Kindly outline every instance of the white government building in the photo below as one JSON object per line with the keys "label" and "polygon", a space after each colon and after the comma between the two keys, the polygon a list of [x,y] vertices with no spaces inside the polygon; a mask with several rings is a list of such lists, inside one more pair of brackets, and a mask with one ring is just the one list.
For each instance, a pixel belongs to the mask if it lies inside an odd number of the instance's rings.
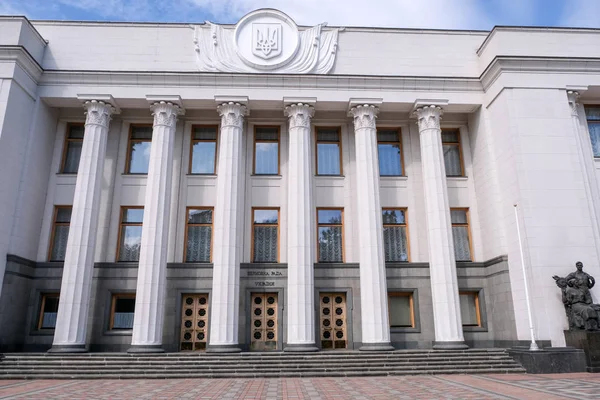
{"label": "white government building", "polygon": [[218,352],[348,349],[507,347],[530,342],[528,297],[536,341],[543,345],[563,346],[567,319],[553,275],[565,276],[581,260],[587,272],[600,278],[600,29],[497,27],[488,32],[316,26],[300,27],[280,10],[262,9],[247,14],[236,25],[31,21],[24,17],[0,16],[0,351],[111,351],[148,352],[202,350]]}

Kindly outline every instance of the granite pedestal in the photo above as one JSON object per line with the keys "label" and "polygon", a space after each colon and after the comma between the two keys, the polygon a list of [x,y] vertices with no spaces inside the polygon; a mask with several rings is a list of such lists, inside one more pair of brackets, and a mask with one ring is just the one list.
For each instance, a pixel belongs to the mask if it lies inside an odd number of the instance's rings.
{"label": "granite pedestal", "polygon": [[541,349],[536,351],[532,351],[525,347],[521,348],[517,347],[508,350],[509,355],[526,369],[527,373],[537,374],[560,373],[586,372],[586,356],[583,350],[571,347],[552,347]]}
{"label": "granite pedestal", "polygon": [[593,331],[577,330],[575,331],[565,330],[564,333],[567,346],[569,346],[584,350],[587,368],[587,372],[600,372],[600,331]]}

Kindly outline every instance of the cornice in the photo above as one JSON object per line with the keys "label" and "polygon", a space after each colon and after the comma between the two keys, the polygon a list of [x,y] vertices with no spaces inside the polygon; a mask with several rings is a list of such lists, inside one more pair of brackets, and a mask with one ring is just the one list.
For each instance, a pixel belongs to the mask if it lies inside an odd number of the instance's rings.
{"label": "cornice", "polygon": [[19,45],[0,45],[0,62],[13,61],[22,68],[36,83],[40,81],[44,70],[24,47]]}

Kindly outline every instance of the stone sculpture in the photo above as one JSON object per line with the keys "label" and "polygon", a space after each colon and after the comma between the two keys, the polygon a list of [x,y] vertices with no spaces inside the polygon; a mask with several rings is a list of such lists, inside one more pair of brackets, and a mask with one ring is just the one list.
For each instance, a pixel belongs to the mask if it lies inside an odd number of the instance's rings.
{"label": "stone sculpture", "polygon": [[569,330],[584,330],[593,331],[598,330],[600,326],[599,321],[600,309],[600,305],[593,303],[590,290],[595,284],[595,279],[590,275],[583,271],[583,263],[577,261],[576,266],[576,271],[569,274],[565,277],[553,276],[557,286],[561,288],[562,294],[562,299],[569,323]]}

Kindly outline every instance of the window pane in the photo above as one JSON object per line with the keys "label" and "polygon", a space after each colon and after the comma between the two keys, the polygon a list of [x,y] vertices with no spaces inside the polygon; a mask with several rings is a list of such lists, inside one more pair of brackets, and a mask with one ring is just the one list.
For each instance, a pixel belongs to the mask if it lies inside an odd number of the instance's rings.
{"label": "window pane", "polygon": [[464,293],[460,295],[460,305],[462,321],[462,325],[471,326],[478,326],[477,313],[476,299],[477,293]]}
{"label": "window pane", "polygon": [[471,261],[471,256],[469,243],[468,230],[467,226],[453,226],[452,230],[454,242],[455,257],[456,261]]}
{"label": "window pane", "polygon": [[278,227],[274,226],[254,226],[254,241],[253,262],[278,262]]}
{"label": "window pane", "polygon": [[256,136],[256,141],[266,140],[273,141],[278,141],[279,139],[279,128],[277,127],[257,127],[256,129],[255,138]]}
{"label": "window pane", "polygon": [[124,313],[133,313],[135,308],[135,298],[117,298],[116,297],[115,312]]}
{"label": "window pane", "polygon": [[600,122],[588,122],[588,128],[589,130],[592,147],[594,157],[600,157]]}
{"label": "window pane", "polygon": [[150,126],[132,126],[131,131],[131,139],[144,139],[151,140],[152,138],[152,132],[153,128]]}
{"label": "window pane", "polygon": [[207,209],[192,209],[188,211],[188,223],[193,224],[208,224],[212,223],[212,218],[213,210]]}
{"label": "window pane", "polygon": [[114,297],[115,305],[113,319],[113,329],[132,329],[133,325],[135,306],[135,298],[130,297],[124,298]]}
{"label": "window pane", "polygon": [[81,141],[69,141],[67,145],[66,153],[63,168],[62,173],[71,173],[75,174],[78,172],[78,168],[80,160],[83,142]]}
{"label": "window pane", "polygon": [[126,208],[124,209],[123,210],[123,223],[142,223],[143,221],[144,209],[142,208]]}
{"label": "window pane", "polygon": [[149,161],[151,146],[151,142],[146,141],[142,142],[138,142],[132,141],[131,144],[130,164],[128,173],[137,174],[148,174]]}
{"label": "window pane", "polygon": [[318,231],[319,257],[319,262],[342,262],[342,227],[319,227]]}
{"label": "window pane", "polygon": [[339,144],[317,143],[317,150],[318,153],[317,158],[318,168],[317,175],[340,175],[340,149]]}
{"label": "window pane", "polygon": [[384,242],[385,262],[404,262],[408,261],[408,251],[406,231],[406,227],[402,226],[396,227],[384,227],[383,234]]}
{"label": "window pane", "polygon": [[317,141],[328,141],[339,142],[339,132],[338,128],[319,128],[317,131]]}
{"label": "window pane", "polygon": [[444,159],[446,172],[446,176],[462,176],[462,173],[460,157],[460,149],[458,145],[448,145],[444,144],[443,147]]}
{"label": "window pane", "polygon": [[323,224],[342,224],[342,210],[335,210],[319,209],[318,212],[318,223]]}
{"label": "window pane", "polygon": [[196,140],[216,140],[217,136],[217,127],[194,127],[193,129],[192,138]]}
{"label": "window pane", "polygon": [[451,217],[451,223],[454,224],[466,224],[468,223],[467,214],[466,210],[452,210],[450,211]]}
{"label": "window pane", "polygon": [[271,174],[275,175],[278,174],[278,150],[279,144],[276,142],[257,142],[255,145],[255,174]]}
{"label": "window pane", "polygon": [[192,153],[192,157],[191,174],[215,174],[216,142],[197,142],[193,144]]}
{"label": "window pane", "polygon": [[54,227],[53,245],[50,257],[50,261],[64,261],[65,257],[68,237],[69,231],[69,225],[59,225]]}
{"label": "window pane", "polygon": [[377,132],[378,141],[387,142],[399,142],[399,134],[398,136],[399,131],[395,129],[390,130],[378,129]]}
{"label": "window pane", "polygon": [[589,120],[599,120],[600,122],[600,107],[585,107],[586,118]]}
{"label": "window pane", "polygon": [[405,218],[405,213],[403,210],[391,209],[383,209],[382,214],[383,224],[404,224],[406,223]]}
{"label": "window pane", "polygon": [[379,165],[380,175],[383,176],[401,176],[403,173],[401,163],[401,157],[400,146],[395,144],[378,144]]}
{"label": "window pane", "polygon": [[410,302],[410,296],[397,296],[389,296],[390,316],[390,327],[412,327],[411,309]]}
{"label": "window pane", "polygon": [[68,138],[73,139],[83,139],[84,135],[85,127],[84,125],[69,125],[69,129]]}
{"label": "window pane", "polygon": [[212,226],[189,226],[188,228],[186,254],[186,262],[196,262],[207,263],[211,261],[210,256],[212,233]]}
{"label": "window pane", "polygon": [[442,131],[442,142],[447,143],[459,143],[459,139],[458,132],[456,131]]}
{"label": "window pane", "polygon": [[53,296],[48,296],[45,298],[44,307],[44,312],[53,313],[57,312],[58,311],[59,297]]}
{"label": "window pane", "polygon": [[44,298],[44,309],[42,310],[42,314],[41,329],[54,329],[56,322],[58,307],[59,297],[53,296],[48,296]]}
{"label": "window pane", "polygon": [[278,221],[278,210],[271,210],[273,209],[265,210],[260,210],[256,209],[258,210],[254,210],[254,223],[261,224],[276,224]]}
{"label": "window pane", "polygon": [[63,223],[69,223],[71,218],[72,208],[70,207],[58,207],[57,210],[56,217],[56,221],[54,222]]}
{"label": "window pane", "polygon": [[139,260],[139,256],[141,244],[142,226],[123,226],[121,233],[121,244],[119,254],[119,261],[129,261],[136,262]]}

